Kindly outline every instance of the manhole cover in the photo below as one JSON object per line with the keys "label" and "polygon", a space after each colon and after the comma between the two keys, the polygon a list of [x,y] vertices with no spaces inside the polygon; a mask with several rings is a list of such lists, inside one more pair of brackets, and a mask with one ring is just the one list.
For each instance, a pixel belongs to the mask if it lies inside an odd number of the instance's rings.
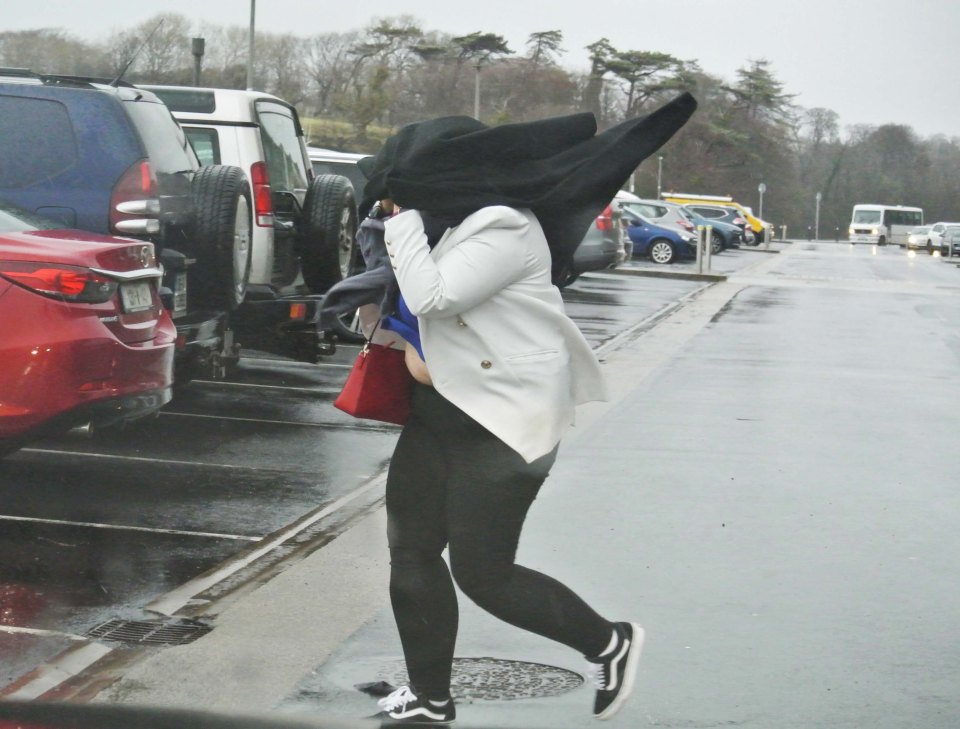
{"label": "manhole cover", "polygon": [[200,623],[183,621],[174,623],[163,621],[138,621],[118,619],[112,619],[97,626],[86,633],[88,637],[111,641],[136,644],[161,645],[169,646],[186,644],[211,631],[212,627]]}
{"label": "manhole cover", "polygon": [[[513,660],[480,657],[476,658],[454,658],[451,691],[454,699],[464,702],[515,700],[556,696],[578,688],[583,684],[583,677],[578,673],[554,666]],[[404,663],[400,661],[384,668],[379,677],[396,686],[409,684]]]}

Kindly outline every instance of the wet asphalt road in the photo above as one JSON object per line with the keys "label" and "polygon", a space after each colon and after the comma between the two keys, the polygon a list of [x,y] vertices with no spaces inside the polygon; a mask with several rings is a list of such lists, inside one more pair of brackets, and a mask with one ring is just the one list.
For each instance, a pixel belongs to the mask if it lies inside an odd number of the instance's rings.
{"label": "wet asphalt road", "polygon": [[[247,550],[298,519],[332,505],[379,474],[387,463],[398,429],[352,419],[331,406],[358,348],[342,345],[336,355],[315,366],[250,354],[228,382],[196,381],[183,388],[158,418],[88,437],[74,434],[34,444],[0,464],[0,690],[73,644],[89,630],[111,618],[140,619],[155,617],[144,608],[176,587]],[[563,293],[570,313],[595,348],[704,285],[700,282],[603,274],[586,275]],[[731,270],[755,263],[758,254],[730,252],[721,263]],[[672,267],[689,271],[689,263]]]}

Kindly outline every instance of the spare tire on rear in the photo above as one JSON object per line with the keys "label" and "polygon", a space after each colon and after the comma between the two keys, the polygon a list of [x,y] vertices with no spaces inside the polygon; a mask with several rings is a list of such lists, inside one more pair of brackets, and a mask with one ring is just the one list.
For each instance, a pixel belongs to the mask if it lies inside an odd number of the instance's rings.
{"label": "spare tire on rear", "polygon": [[245,298],[251,268],[252,218],[249,187],[242,169],[233,166],[211,165],[199,169],[193,179],[192,188],[196,210],[196,217],[187,251],[197,261],[188,268],[188,300],[193,308],[197,306],[219,310],[231,311],[237,308]]}
{"label": "spare tire on rear", "polygon": [[311,182],[306,194],[302,216],[298,229],[297,245],[301,262],[301,270],[304,281],[313,293],[324,293],[334,284],[355,271],[358,258],[356,238],[357,226],[357,210],[353,188],[348,178],[338,175],[319,175]]}

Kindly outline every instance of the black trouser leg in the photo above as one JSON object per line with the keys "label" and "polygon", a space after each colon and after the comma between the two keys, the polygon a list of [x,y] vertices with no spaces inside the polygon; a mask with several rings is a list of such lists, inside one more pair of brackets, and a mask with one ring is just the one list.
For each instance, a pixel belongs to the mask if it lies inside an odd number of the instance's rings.
{"label": "black trouser leg", "polygon": [[449,541],[451,565],[459,587],[482,608],[510,624],[563,643],[586,655],[598,655],[609,642],[613,626],[566,586],[545,575],[514,563],[520,533],[527,513],[554,460],[556,451],[528,465],[519,455],[430,388],[416,388],[413,415],[401,435],[391,463],[387,486],[388,533],[391,552],[391,598],[412,686],[428,698],[443,698],[448,694],[458,615],[452,581],[441,553]]}

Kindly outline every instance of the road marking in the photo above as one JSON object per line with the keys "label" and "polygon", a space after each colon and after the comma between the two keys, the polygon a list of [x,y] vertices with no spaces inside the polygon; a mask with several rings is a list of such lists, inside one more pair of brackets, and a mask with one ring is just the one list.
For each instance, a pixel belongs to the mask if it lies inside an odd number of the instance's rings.
{"label": "road marking", "polygon": [[266,389],[308,393],[315,394],[321,391],[321,386],[313,387],[299,387],[279,385],[272,385],[238,382],[216,381],[204,381],[205,385],[245,388]]}
{"label": "road marking", "polygon": [[51,630],[36,629],[14,626],[10,626],[0,625],[0,633],[15,634],[22,634],[34,636],[47,637],[65,638],[72,641],[85,642],[90,642],[87,637],[79,635]]}
{"label": "road marking", "polygon": [[234,416],[216,415],[197,413],[173,412],[161,411],[160,416],[190,417],[195,418],[277,425],[285,425],[324,428],[334,428],[338,430],[352,430],[398,432],[399,427],[386,425],[380,426],[360,426],[347,423],[343,424],[337,423],[315,423],[299,421],[291,421],[255,418],[247,418]]}
{"label": "road marking", "polygon": [[256,472],[263,470],[277,470],[275,469],[259,469],[249,466],[229,464],[206,463],[171,459],[154,458],[97,453],[35,448],[23,448],[21,452],[28,452],[55,455],[82,457],[151,463],[204,467],[241,470]]}
{"label": "road marking", "polygon": [[0,522],[5,521],[23,522],[63,526],[72,526],[122,531],[140,532],[180,536],[202,537],[254,542],[260,541],[263,537],[253,536],[183,530],[176,530],[90,522],[85,522],[18,516],[0,515]]}
{"label": "road marking", "polygon": [[172,616],[190,602],[193,598],[228,578],[330,515],[344,507],[350,502],[376,489],[383,489],[387,475],[385,469],[366,484],[357,488],[285,530],[259,548],[253,550],[233,562],[225,563],[217,570],[189,581],[146,605],[143,609],[163,615]]}
{"label": "road marking", "polygon": [[34,700],[79,674],[114,650],[99,643],[89,643],[60,656],[55,662],[43,665],[29,675],[30,679],[0,692],[5,700]]}

